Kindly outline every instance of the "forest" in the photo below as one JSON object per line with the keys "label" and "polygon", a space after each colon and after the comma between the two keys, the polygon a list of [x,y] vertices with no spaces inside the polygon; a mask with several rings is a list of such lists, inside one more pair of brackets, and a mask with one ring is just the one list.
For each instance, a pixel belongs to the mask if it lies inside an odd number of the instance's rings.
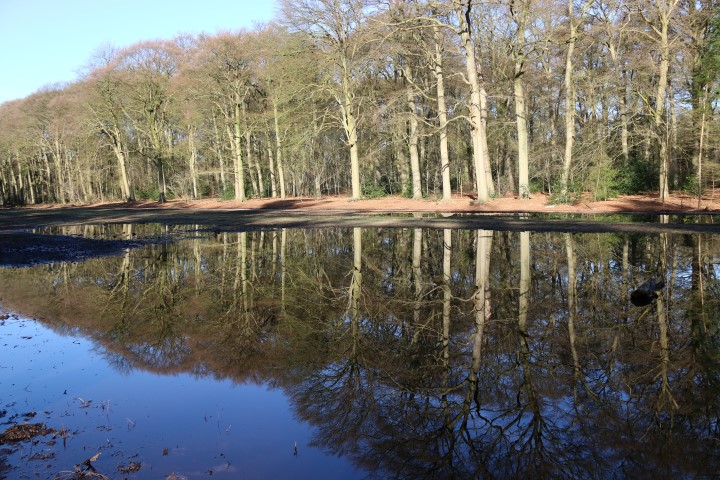
{"label": "forest", "polygon": [[81,204],[105,201],[212,197],[240,201],[250,198],[341,194],[353,199],[391,194],[448,199],[454,194],[473,194],[480,203],[501,194],[526,198],[536,192],[548,193],[555,202],[570,202],[586,191],[597,200],[628,193],[655,191],[663,201],[672,188],[698,195],[715,185],[720,165],[720,15],[717,0],[412,0],[280,0],[275,21],[250,29],[145,41],[126,47],[99,46],[73,83],[48,86],[28,97],[0,104],[0,203],[6,206],[44,203]]}

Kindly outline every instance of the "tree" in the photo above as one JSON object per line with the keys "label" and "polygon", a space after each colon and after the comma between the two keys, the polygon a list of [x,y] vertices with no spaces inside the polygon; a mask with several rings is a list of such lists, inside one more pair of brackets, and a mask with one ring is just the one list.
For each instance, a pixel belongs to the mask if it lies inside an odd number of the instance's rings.
{"label": "tree", "polygon": [[526,99],[523,78],[525,71],[525,60],[527,53],[528,43],[526,37],[526,30],[529,26],[530,0],[512,0],[510,4],[511,17],[515,25],[515,33],[511,47],[511,53],[514,61],[513,82],[513,87],[518,147],[518,197],[527,199],[530,195],[529,186],[529,153]]}
{"label": "tree", "polygon": [[97,65],[92,69],[86,81],[91,94],[87,104],[91,116],[101,134],[106,138],[116,158],[119,175],[118,179],[122,197],[129,202],[135,201],[135,189],[132,181],[129,157],[128,120],[125,115],[123,103],[123,86],[120,75],[117,69],[117,51],[109,47],[107,49],[99,50],[96,55]]}
{"label": "tree", "polygon": [[482,79],[482,69],[476,58],[476,47],[471,35],[471,20],[472,0],[453,0],[452,7],[457,19],[457,27],[456,32],[460,39],[466,62],[466,80],[471,89],[469,109],[473,150],[473,161],[475,170],[477,194],[479,202],[486,202],[489,198],[489,194],[494,192],[489,159],[487,140],[487,96]]}
{"label": "tree", "polygon": [[703,171],[702,166],[707,126],[707,119],[712,113],[712,102],[719,94],[717,86],[720,79],[720,15],[717,10],[719,6],[717,0],[707,0],[700,2],[687,2],[688,9],[685,29],[689,38],[688,39],[691,64],[688,85],[692,110],[693,148],[692,162],[695,166],[698,201],[699,208],[703,189]]}
{"label": "tree", "polygon": [[197,61],[198,72],[207,88],[205,94],[224,119],[224,132],[227,136],[233,161],[234,181],[234,193],[236,201],[246,201],[245,182],[245,165],[243,159],[242,139],[247,127],[245,116],[247,105],[257,93],[257,81],[248,49],[248,36],[245,31],[236,33],[222,33],[212,37],[204,36],[200,38],[200,57]]}
{"label": "tree", "polygon": [[123,108],[133,123],[134,128],[137,133],[138,152],[154,165],[157,175],[158,201],[163,202],[167,201],[167,171],[172,160],[171,149],[174,143],[173,124],[173,98],[170,93],[170,83],[177,70],[178,51],[174,42],[142,42],[125,49],[120,55],[120,66],[126,73],[125,79],[129,102]]}
{"label": "tree", "polygon": [[351,195],[353,200],[361,198],[361,174],[359,158],[359,119],[363,110],[360,94],[360,83],[364,75],[363,68],[368,49],[367,39],[365,32],[367,12],[363,0],[282,0],[282,10],[291,29],[305,33],[310,43],[309,47],[318,55],[325,71],[318,87],[325,89],[334,97],[339,107],[339,120],[345,134],[350,160],[351,182]]}
{"label": "tree", "polygon": [[568,187],[572,163],[576,124],[575,123],[576,114],[574,77],[573,76],[575,48],[579,29],[580,29],[586,13],[592,3],[592,0],[587,0],[582,5],[578,14],[576,15],[575,0],[567,0],[567,12],[568,26],[567,49],[565,67],[565,149],[562,173],[560,184],[560,195],[562,199],[566,200],[568,195]]}
{"label": "tree", "polygon": [[644,32],[656,56],[655,61],[656,69],[654,73],[655,83],[654,101],[648,99],[647,103],[651,113],[653,122],[652,126],[653,156],[659,166],[659,200],[664,203],[667,199],[669,192],[670,158],[669,139],[669,126],[666,120],[666,108],[669,79],[669,73],[671,57],[671,45],[673,41],[671,37],[671,25],[676,19],[678,12],[679,0],[659,0],[655,2],[641,2],[636,10],[644,22],[648,29]]}
{"label": "tree", "polygon": [[440,152],[442,176],[442,184],[443,200],[447,201],[451,199],[452,193],[448,144],[448,134],[447,130],[448,120],[448,110],[446,101],[445,82],[445,74],[443,68],[443,37],[439,27],[433,25],[434,45],[434,54],[432,63],[433,71],[436,81],[437,111],[438,110]]}

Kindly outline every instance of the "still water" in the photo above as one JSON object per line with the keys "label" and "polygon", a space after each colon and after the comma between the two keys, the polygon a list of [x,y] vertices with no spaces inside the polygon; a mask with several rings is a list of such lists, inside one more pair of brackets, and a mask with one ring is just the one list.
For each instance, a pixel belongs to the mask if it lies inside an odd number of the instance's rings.
{"label": "still water", "polygon": [[[127,225],[68,228],[51,232],[94,238],[133,239],[133,245],[113,256],[0,269],[0,305],[18,314],[2,321],[0,333],[0,431],[18,423],[43,423],[56,432],[0,447],[0,478],[69,478],[87,459],[98,472],[113,478],[469,478],[711,478],[720,468],[720,279],[720,237],[707,234],[579,234],[453,230],[372,228],[222,232],[202,228]],[[630,292],[648,279],[666,282],[642,307],[630,303]]]}

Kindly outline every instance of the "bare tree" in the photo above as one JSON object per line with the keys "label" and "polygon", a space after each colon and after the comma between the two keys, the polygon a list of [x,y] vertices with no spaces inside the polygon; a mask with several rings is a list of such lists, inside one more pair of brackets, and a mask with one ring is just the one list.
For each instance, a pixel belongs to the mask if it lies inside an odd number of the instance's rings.
{"label": "bare tree", "polygon": [[306,33],[313,42],[312,48],[324,60],[325,76],[321,81],[319,86],[326,89],[335,99],[339,107],[339,119],[346,137],[350,160],[352,200],[358,199],[362,196],[359,152],[358,121],[363,107],[359,92],[359,83],[363,76],[363,60],[367,51],[367,39],[364,35],[367,12],[363,0],[282,0],[282,10],[290,28]]}
{"label": "bare tree", "polygon": [[562,199],[567,199],[569,182],[573,155],[573,147],[575,139],[575,121],[576,117],[575,92],[574,78],[573,75],[575,48],[580,29],[584,20],[584,17],[591,5],[593,0],[586,0],[580,8],[578,13],[576,13],[575,0],[567,0],[567,10],[568,28],[567,47],[565,67],[565,149],[563,166],[561,180],[560,184],[561,190],[560,194]]}

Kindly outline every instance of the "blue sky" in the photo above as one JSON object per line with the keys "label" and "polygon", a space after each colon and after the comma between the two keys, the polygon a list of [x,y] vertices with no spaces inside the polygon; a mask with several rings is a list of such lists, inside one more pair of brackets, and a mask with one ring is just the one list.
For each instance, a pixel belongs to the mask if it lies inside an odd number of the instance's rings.
{"label": "blue sky", "polygon": [[267,22],[274,18],[275,2],[271,0],[204,0],[189,2],[178,0],[124,0],[120,1],[76,0],[0,0],[0,103],[29,95],[46,85],[77,80],[79,71],[99,47],[108,44],[118,47],[124,47],[142,40],[155,39],[170,39],[181,33],[214,33],[220,30],[232,30],[244,27],[251,27],[257,22]]}

